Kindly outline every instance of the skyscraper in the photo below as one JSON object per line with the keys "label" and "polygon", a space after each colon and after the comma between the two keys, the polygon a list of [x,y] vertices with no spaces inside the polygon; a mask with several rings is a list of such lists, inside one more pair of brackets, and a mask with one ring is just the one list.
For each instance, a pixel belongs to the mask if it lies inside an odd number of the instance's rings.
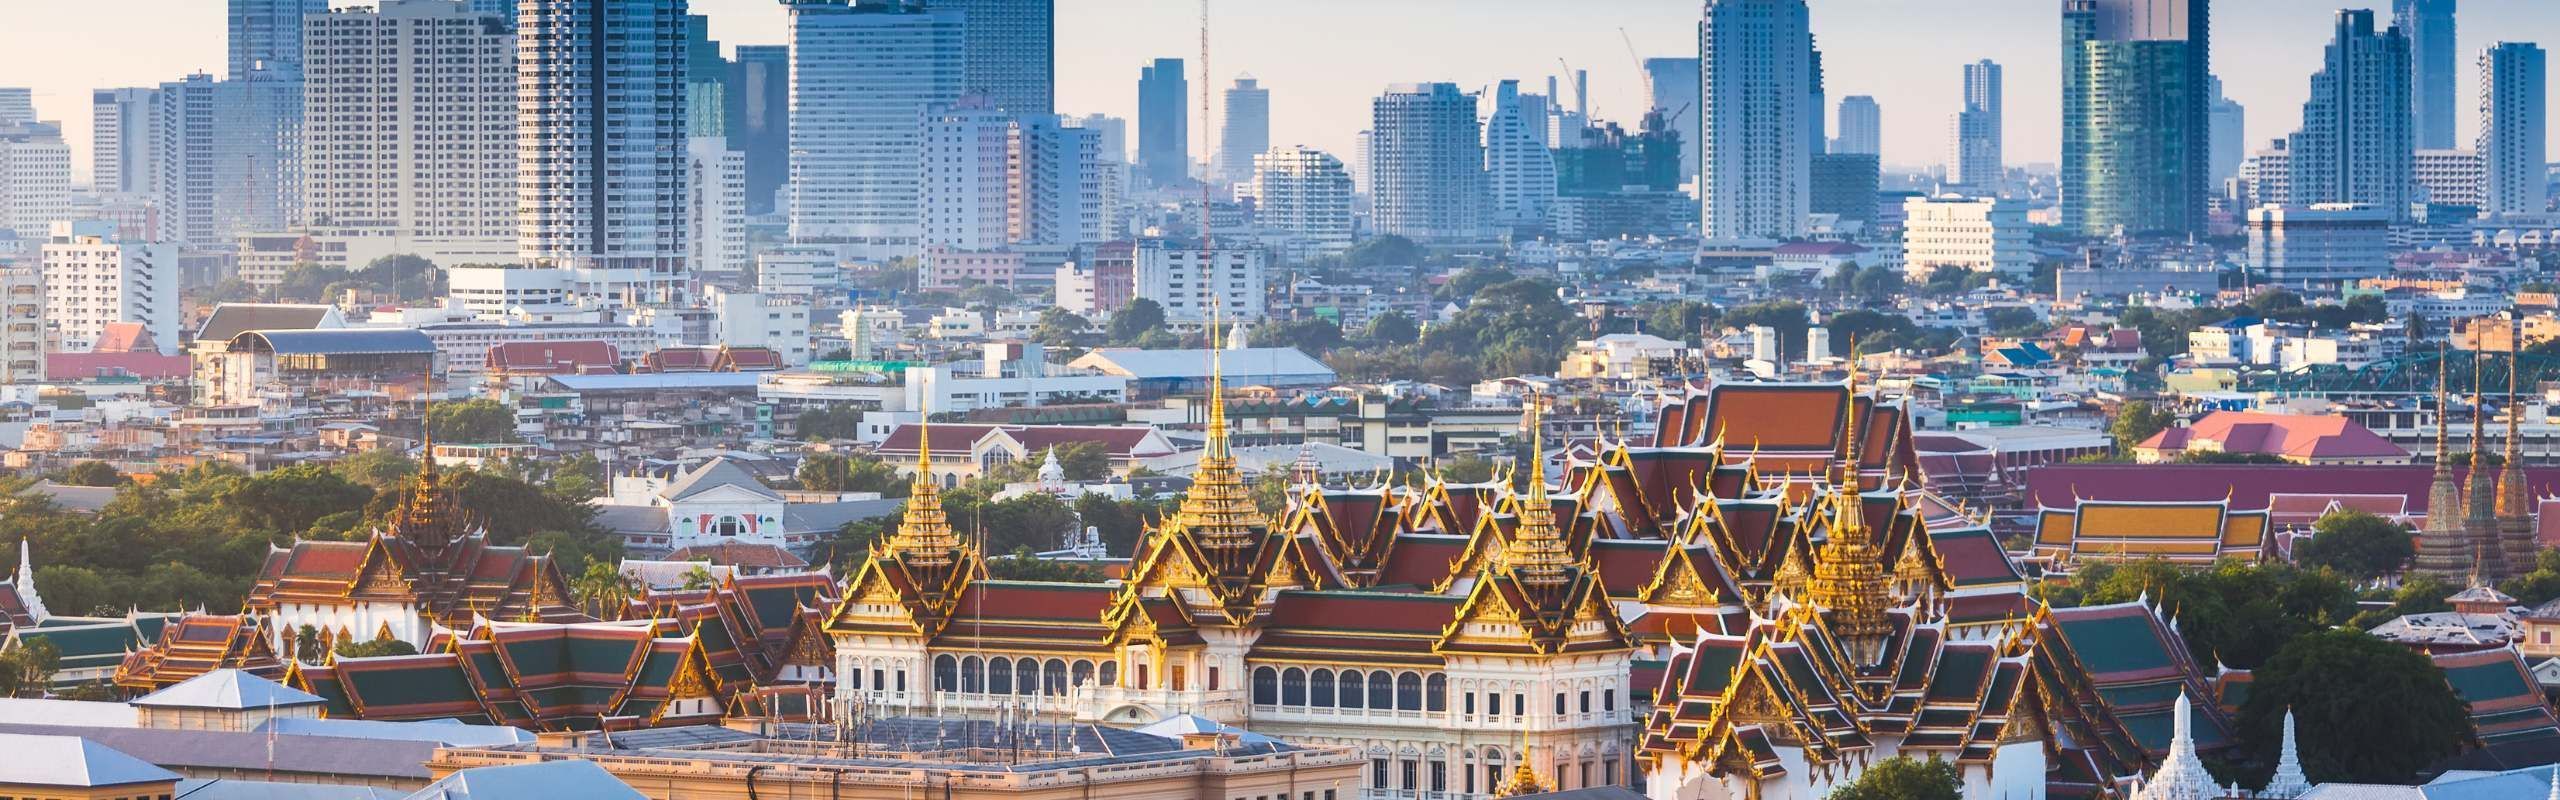
{"label": "skyscraper", "polygon": [[518,36],[541,45],[519,48],[517,70],[519,174],[518,257],[531,266],[572,269],[571,284],[579,295],[604,307],[665,306],[683,303],[689,278],[686,241],[686,0],[519,0]]}
{"label": "skyscraper", "polygon": [[791,59],[791,236],[803,242],[841,245],[847,256],[873,258],[917,255],[923,242],[921,153],[923,119],[932,106],[956,102],[963,95],[964,56],[961,14],[896,3],[869,2],[847,5],[839,1],[790,4]]}
{"label": "skyscraper", "polygon": [[1138,169],[1148,182],[1158,185],[1176,185],[1185,181],[1190,173],[1188,99],[1183,59],[1160,58],[1143,68],[1138,87]]}
{"label": "skyscraper", "polygon": [[994,250],[1009,243],[1015,117],[995,107],[991,98],[972,94],[953,103],[932,105],[925,110],[919,154],[924,167],[920,209],[924,245],[966,251]]}
{"label": "skyscraper", "polygon": [[1248,191],[1255,199],[1255,221],[1266,242],[1295,260],[1347,251],[1352,246],[1354,230],[1352,207],[1353,183],[1343,163],[1328,153],[1302,146],[1274,148],[1256,158],[1256,175]]}
{"label": "skyscraper", "polygon": [[1239,184],[1252,180],[1254,159],[1270,148],[1270,94],[1253,77],[1239,77],[1233,86],[1225,92],[1217,172],[1222,181]]}
{"label": "skyscraper", "polygon": [[2236,177],[2246,156],[2245,131],[2245,108],[2223,94],[2219,77],[2208,78],[2209,94],[2212,98],[2209,108],[2209,136],[2211,144],[2209,180],[2215,188]]}
{"label": "skyscraper", "polygon": [[727,112],[725,96],[728,91],[729,74],[728,63],[723,57],[721,43],[709,36],[709,17],[702,15],[687,15],[685,19],[686,107],[686,125],[688,138],[708,138],[725,137]]}
{"label": "skyscraper", "polygon": [[151,191],[157,167],[157,90],[152,88],[97,89],[93,92],[92,129],[93,186],[101,194],[137,194]]}
{"label": "skyscraper", "polygon": [[2297,205],[2356,203],[2373,205],[2397,219],[2405,218],[2414,174],[2408,75],[2409,41],[2398,29],[2377,31],[2372,11],[2351,9],[2337,12],[2335,34],[2327,49],[2323,68],[2311,76],[2309,98],[2304,104],[2302,127],[2289,138],[2291,202]]}
{"label": "skyscraper", "polygon": [[2485,50],[2479,58],[2483,77],[2479,100],[2482,125],[2478,150],[2486,165],[2485,214],[2541,213],[2547,204],[2546,109],[2546,54],[2540,47],[2527,43],[2499,43]]}
{"label": "skyscraper", "polygon": [[2210,33],[2208,0],[2065,0],[2063,7],[2062,142],[2062,227],[2095,236],[2115,233],[2183,235],[2203,229],[2208,189],[2210,124],[2207,91]]}
{"label": "skyscraper", "polygon": [[300,166],[290,158],[302,102],[300,81],[214,80],[210,75],[199,74],[161,86],[155,93],[160,101],[152,116],[158,150],[151,190],[159,212],[153,241],[174,243],[198,250],[229,250],[241,233],[281,231],[298,219],[291,187]]}
{"label": "skyscraper", "polygon": [[997,108],[1024,116],[1054,114],[1054,14],[1055,0],[924,0],[927,10],[957,12],[963,17],[964,63],[963,85],[965,92],[989,97]]}
{"label": "skyscraper", "polygon": [[2456,148],[2456,0],[2393,0],[2394,26],[2410,39],[2409,82],[2417,148],[2435,150]]}
{"label": "skyscraper", "polygon": [[72,174],[71,152],[57,123],[31,121],[0,127],[0,230],[13,230],[22,241],[41,241],[49,232],[51,223],[69,215]]}
{"label": "skyscraper", "polygon": [[1513,229],[1542,227],[1558,189],[1554,156],[1535,132],[1545,128],[1548,114],[1543,96],[1520,94],[1517,80],[1503,80],[1497,86],[1493,110],[1484,128],[1485,172],[1489,193],[1491,222]]}
{"label": "skyscraper", "polygon": [[356,7],[309,18],[302,144],[303,222],[314,235],[347,242],[351,259],[361,263],[379,255],[414,252],[448,266],[468,262],[505,262],[515,250],[517,230],[516,43],[511,22],[481,15],[446,0],[383,0],[377,8]]}
{"label": "skyscraper", "polygon": [[1951,155],[1949,182],[1987,192],[1997,189],[2002,179],[2003,165],[2002,68],[1988,59],[1964,65],[1964,106],[1956,115],[1953,130],[1954,151]]}
{"label": "skyscraper", "polygon": [[236,80],[259,70],[285,77],[299,77],[304,66],[303,17],[328,13],[329,0],[228,0],[229,76]]}
{"label": "skyscraper", "polygon": [[1377,232],[1420,241],[1472,240],[1482,234],[1484,189],[1483,152],[1477,124],[1476,99],[1450,83],[1394,84],[1374,101],[1368,165],[1373,202],[1373,222]]}
{"label": "skyscraper", "polygon": [[1851,154],[1880,155],[1881,139],[1881,121],[1880,108],[1872,96],[1854,95],[1843,98],[1839,106],[1838,115],[1839,136],[1831,143],[1830,152]]}
{"label": "skyscraper", "polygon": [[1810,104],[1819,89],[1805,0],[1707,0],[1700,28],[1701,88],[1701,237],[1709,241],[1793,238],[1801,233],[1809,206],[1810,163],[1820,111]]}
{"label": "skyscraper", "polygon": [[727,65],[730,75],[724,97],[725,117],[724,128],[730,145],[744,156],[744,184],[746,211],[750,214],[771,214],[775,209],[777,191],[788,178],[790,150],[790,48],[786,45],[738,45]]}
{"label": "skyscraper", "polygon": [[1681,139],[1681,169],[1684,184],[1696,180],[1700,167],[1699,115],[1701,100],[1700,78],[1702,69],[1698,58],[1647,58],[1643,63],[1651,92],[1651,104],[1671,119],[1671,128]]}

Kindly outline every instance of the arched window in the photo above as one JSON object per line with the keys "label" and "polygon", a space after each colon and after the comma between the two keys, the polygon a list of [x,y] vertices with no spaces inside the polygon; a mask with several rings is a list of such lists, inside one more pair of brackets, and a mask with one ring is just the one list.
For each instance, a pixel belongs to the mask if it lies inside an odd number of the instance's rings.
{"label": "arched window", "polygon": [[1279,673],[1271,667],[1259,667],[1254,670],[1252,694],[1254,704],[1267,706],[1279,704]]}
{"label": "arched window", "polygon": [[985,691],[992,694],[1002,694],[1011,692],[1013,688],[1013,662],[1008,658],[997,657],[988,660],[988,674]]}
{"label": "arched window", "polygon": [[1446,710],[1447,682],[1444,674],[1434,673],[1426,677],[1424,689],[1425,710],[1432,712],[1442,712]]}
{"label": "arched window", "polygon": [[1064,696],[1067,691],[1069,676],[1067,665],[1062,659],[1051,659],[1043,664],[1042,679],[1042,694],[1049,696]]}
{"label": "arched window", "polygon": [[1040,685],[1039,676],[1039,663],[1027,656],[1017,660],[1015,665],[1016,673],[1015,694],[1027,696],[1038,694]]}
{"label": "arched window", "polygon": [[957,692],[959,667],[957,659],[948,653],[936,657],[934,667],[934,690],[938,692]]}
{"label": "arched window", "polygon": [[971,694],[984,692],[984,664],[978,656],[968,656],[961,663],[961,692]]}
{"label": "arched window", "polygon": [[1393,676],[1383,671],[1369,673],[1367,682],[1368,686],[1367,708],[1377,710],[1392,710],[1395,706],[1393,683]]}
{"label": "arched window", "polygon": [[1281,705],[1296,707],[1306,706],[1306,675],[1302,669],[1292,667],[1283,671],[1281,681],[1282,690]]}
{"label": "arched window", "polygon": [[1311,706],[1322,708],[1335,707],[1337,699],[1334,673],[1328,669],[1316,669],[1311,672],[1309,697]]}
{"label": "arched window", "polygon": [[1407,672],[1398,676],[1396,684],[1396,709],[1407,711],[1419,711],[1423,709],[1422,692],[1422,681],[1416,673]]}
{"label": "arched window", "polygon": [[1340,675],[1340,707],[1350,709],[1365,709],[1365,685],[1363,673],[1357,670],[1345,670]]}
{"label": "arched window", "polygon": [[1105,686],[1118,686],[1119,669],[1116,661],[1105,661],[1100,664],[1099,671],[1099,684]]}
{"label": "arched window", "polygon": [[734,537],[744,532],[744,524],[740,518],[732,515],[724,515],[715,520],[713,524],[713,531],[716,535],[726,537]]}
{"label": "arched window", "polygon": [[1075,686],[1087,685],[1094,677],[1094,664],[1087,660],[1078,660],[1073,663],[1070,673],[1070,685]]}

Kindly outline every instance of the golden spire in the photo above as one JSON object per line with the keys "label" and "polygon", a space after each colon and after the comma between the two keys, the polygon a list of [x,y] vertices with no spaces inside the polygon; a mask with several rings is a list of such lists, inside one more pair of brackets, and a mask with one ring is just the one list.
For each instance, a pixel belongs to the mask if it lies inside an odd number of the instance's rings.
{"label": "golden spire", "polygon": [[1534,391],[1529,395],[1524,412],[1524,421],[1531,433],[1528,486],[1521,502],[1518,524],[1502,555],[1503,563],[1516,573],[1523,584],[1541,588],[1561,586],[1568,582],[1572,559],[1559,532],[1544,478],[1543,443],[1543,397]]}
{"label": "golden spire", "polygon": [[[1259,512],[1239,473],[1231,451],[1223,390],[1222,355],[1218,324],[1218,305],[1213,299],[1207,331],[1211,372],[1208,393],[1207,441],[1190,488],[1178,510],[1178,521],[1200,546],[1225,558],[1248,550],[1255,543],[1254,524]],[[1247,566],[1239,562],[1221,566],[1241,569]]]}
{"label": "golden spire", "polygon": [[931,415],[928,397],[918,432],[918,458],[910,496],[906,504],[900,526],[889,542],[888,549],[910,566],[935,568],[950,566],[960,545],[939,498],[939,488],[931,471],[929,436]]}
{"label": "golden spire", "polygon": [[[2473,480],[2478,483],[2479,470],[2485,466],[2482,461],[2483,430],[2485,426],[2483,407],[2485,403],[2484,389],[2483,354],[2480,349],[2475,348],[2473,360],[2471,445],[2469,462],[2474,471]],[[2486,346],[2476,338],[2475,345]]]}
{"label": "golden spire", "polygon": [[2436,445],[2436,462],[2438,472],[2449,472],[2451,467],[2449,444],[2450,407],[2449,403],[2447,362],[2449,358],[2449,350],[2444,342],[2440,342],[2436,394],[2436,410],[2438,415]]}
{"label": "golden spire", "polygon": [[1810,592],[1813,604],[1830,612],[1833,628],[1853,642],[1878,643],[1891,631],[1886,613],[1889,585],[1882,554],[1865,522],[1859,470],[1861,447],[1857,437],[1858,397],[1857,344],[1852,341],[1844,407],[1846,444],[1841,475],[1830,502],[1831,519],[1826,541],[1818,552]]}

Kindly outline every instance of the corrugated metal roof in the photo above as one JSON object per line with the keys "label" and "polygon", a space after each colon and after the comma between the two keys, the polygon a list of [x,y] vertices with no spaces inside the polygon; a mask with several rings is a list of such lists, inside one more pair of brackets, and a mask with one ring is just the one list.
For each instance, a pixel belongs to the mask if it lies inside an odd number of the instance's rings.
{"label": "corrugated metal roof", "polygon": [[225,303],[216,307],[196,333],[195,338],[200,341],[227,341],[241,333],[254,330],[290,330],[315,328],[327,320],[334,308],[326,305],[267,304]]}
{"label": "corrugated metal roof", "polygon": [[409,796],[408,800],[524,800],[542,798],[579,798],[583,800],[644,800],[644,796],[592,762],[583,760],[561,760],[526,764],[465,769],[452,774]]}
{"label": "corrugated metal roof", "polygon": [[134,706],[173,708],[203,708],[229,710],[240,710],[325,704],[325,699],[240,670],[227,668],[210,671],[132,701]]}
{"label": "corrugated metal roof", "polygon": [[11,756],[0,760],[0,784],[52,787],[107,787],[159,782],[174,782],[182,776],[97,742],[75,736],[10,734],[0,732],[0,750]]}
{"label": "corrugated metal roof", "polygon": [[311,354],[431,354],[437,351],[435,344],[425,334],[413,329],[330,329],[326,330],[265,330],[244,332],[241,336],[254,336],[264,340],[276,353]]}
{"label": "corrugated metal roof", "polygon": [[754,390],[759,384],[760,375],[753,373],[690,373],[563,375],[550,376],[548,380],[568,391],[643,391],[652,390],[717,389]]}
{"label": "corrugated metal roof", "polygon": [[[270,756],[268,733],[222,731],[0,724],[0,735],[22,734],[40,737],[74,737],[128,753],[146,754],[159,765],[179,769],[220,769],[372,777],[423,781],[434,776],[424,765],[439,745],[432,742],[362,739],[327,736],[298,736],[280,741]],[[12,782],[10,766],[0,763],[0,783]],[[16,752],[0,744],[0,752]]]}
{"label": "corrugated metal roof", "polygon": [[[1128,348],[1103,348],[1075,360],[1075,366],[1095,368],[1135,379],[1204,379],[1210,374],[1209,349],[1148,350]],[[1274,377],[1320,377],[1320,383],[1334,381],[1334,371],[1320,361],[1294,348],[1248,348],[1224,351],[1220,358],[1224,372],[1230,382],[1238,384],[1265,382]]]}

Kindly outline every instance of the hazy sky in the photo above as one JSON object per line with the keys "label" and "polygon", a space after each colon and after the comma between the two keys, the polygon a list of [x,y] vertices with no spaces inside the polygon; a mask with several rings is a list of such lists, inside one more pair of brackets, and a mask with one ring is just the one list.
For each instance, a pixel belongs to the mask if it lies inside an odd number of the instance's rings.
{"label": "hazy sky", "polygon": [[[1449,81],[1473,89],[1510,77],[1539,92],[1561,60],[1590,73],[1595,114],[1631,122],[1646,102],[1627,38],[1641,57],[1694,55],[1698,0],[1212,0],[1213,73],[1221,84],[1249,72],[1272,91],[1274,144],[1309,144],[1348,156],[1355,132],[1367,126],[1370,99],[1388,82]],[[1943,162],[1950,116],[1961,98],[1961,64],[1986,57],[2005,64],[2008,156],[2013,163],[2058,159],[2058,0],[1813,0],[1813,25],[1825,58],[1830,99],[1869,93],[1883,106],[1886,160],[1896,164]],[[219,71],[225,58],[224,0],[0,0],[0,85],[33,86],[41,116],[63,121],[81,174],[87,174],[90,88],[157,84],[197,70]],[[2247,107],[2250,147],[2292,130],[2338,7],[2377,8],[2387,20],[2387,0],[2224,0],[2214,9],[2214,63],[2229,95]],[[1198,58],[1198,0],[1057,0],[1059,111],[1133,116],[1139,65],[1157,56]],[[2459,98],[2463,142],[2476,131],[2477,51],[2495,41],[2533,41],[2560,48],[2560,0],[2464,0],[2460,19]],[[786,15],[777,0],[692,0],[723,44],[781,43]],[[1214,128],[1195,125],[1195,157],[1200,138]]]}

